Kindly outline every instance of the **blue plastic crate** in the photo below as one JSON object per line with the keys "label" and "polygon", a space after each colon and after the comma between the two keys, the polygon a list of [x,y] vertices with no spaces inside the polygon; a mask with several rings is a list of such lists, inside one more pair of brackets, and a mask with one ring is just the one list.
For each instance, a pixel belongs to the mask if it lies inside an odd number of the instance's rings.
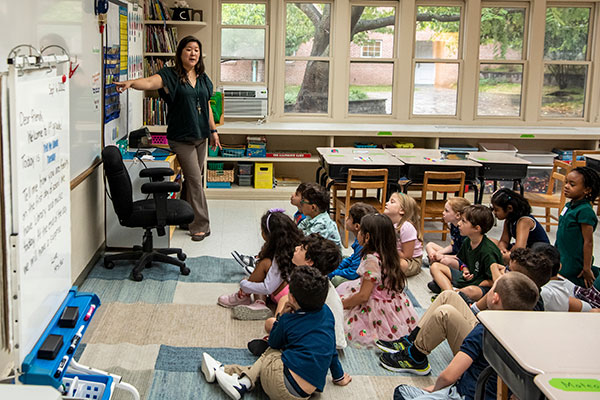
{"label": "blue plastic crate", "polygon": [[235,146],[237,147],[231,146],[222,146],[222,150],[221,152],[223,157],[244,157],[245,151],[245,146]]}
{"label": "blue plastic crate", "polygon": [[231,188],[231,182],[207,182],[207,188],[218,188],[227,189]]}

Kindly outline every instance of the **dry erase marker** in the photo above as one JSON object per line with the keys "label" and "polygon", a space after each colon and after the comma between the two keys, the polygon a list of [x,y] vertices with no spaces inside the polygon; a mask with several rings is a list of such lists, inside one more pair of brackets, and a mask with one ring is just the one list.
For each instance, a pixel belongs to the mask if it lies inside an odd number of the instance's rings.
{"label": "dry erase marker", "polygon": [[81,325],[81,326],[78,331],[74,336],[68,349],[67,350],[67,354],[69,354],[73,353],[78,343],[81,339],[83,334],[83,330],[85,326],[86,325]]}
{"label": "dry erase marker", "polygon": [[91,317],[96,307],[96,305],[92,304],[90,307],[90,308],[84,318],[84,321],[88,321]]}
{"label": "dry erase marker", "polygon": [[54,375],[55,379],[56,378],[60,377],[61,374],[65,368],[67,363],[69,359],[69,356],[65,355],[62,359]]}

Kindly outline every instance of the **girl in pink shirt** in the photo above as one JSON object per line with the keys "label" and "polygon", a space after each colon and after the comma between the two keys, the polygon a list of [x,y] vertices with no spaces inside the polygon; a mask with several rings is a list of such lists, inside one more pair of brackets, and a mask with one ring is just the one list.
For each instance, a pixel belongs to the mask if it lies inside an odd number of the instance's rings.
{"label": "girl in pink shirt", "polygon": [[406,276],[412,276],[417,274],[421,271],[422,257],[423,252],[422,233],[419,231],[420,227],[418,206],[416,202],[412,197],[400,192],[396,192],[391,195],[389,200],[386,204],[384,214],[388,216],[392,221],[396,230],[397,246],[398,252],[401,259],[401,267]]}

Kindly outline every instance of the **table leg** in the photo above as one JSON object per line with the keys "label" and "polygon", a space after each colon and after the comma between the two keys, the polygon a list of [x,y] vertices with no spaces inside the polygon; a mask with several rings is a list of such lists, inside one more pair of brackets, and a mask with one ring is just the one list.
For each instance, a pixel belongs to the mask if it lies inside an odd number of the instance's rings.
{"label": "table leg", "polygon": [[321,171],[322,171],[325,169],[321,166],[319,166],[316,171],[315,182],[319,184],[321,179],[320,180]]}
{"label": "table leg", "polygon": [[507,386],[500,377],[501,376],[498,376],[497,381],[497,399],[500,400],[508,400],[508,388]]}

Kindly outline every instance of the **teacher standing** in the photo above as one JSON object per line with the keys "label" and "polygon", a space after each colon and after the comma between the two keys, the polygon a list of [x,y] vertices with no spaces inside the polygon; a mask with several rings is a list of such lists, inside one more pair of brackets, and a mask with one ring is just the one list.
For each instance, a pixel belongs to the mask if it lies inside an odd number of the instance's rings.
{"label": "teacher standing", "polygon": [[202,46],[199,40],[191,35],[180,40],[177,48],[174,67],[165,67],[150,77],[116,83],[117,90],[121,93],[129,88],[140,90],[157,90],[168,105],[167,120],[167,138],[171,150],[176,153],[184,174],[188,201],[194,210],[195,217],[189,228],[192,240],[199,241],[210,235],[210,226],[208,208],[202,182],[202,176],[209,138],[211,147],[221,147],[212,111],[209,102],[213,89],[213,84],[205,72],[205,67],[202,56]]}

